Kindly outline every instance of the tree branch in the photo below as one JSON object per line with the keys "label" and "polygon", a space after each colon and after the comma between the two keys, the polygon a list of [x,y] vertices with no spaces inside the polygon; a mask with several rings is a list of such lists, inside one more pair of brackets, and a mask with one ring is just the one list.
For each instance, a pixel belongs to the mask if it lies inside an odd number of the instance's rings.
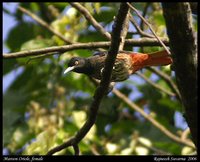
{"label": "tree branch", "polygon": [[149,115],[144,112],[139,106],[132,102],[123,94],[119,91],[115,89],[113,89],[113,93],[119,98],[127,104],[131,108],[138,112],[146,119],[150,122],[157,128],[162,132],[168,137],[174,141],[176,141],[177,142],[191,147],[194,148],[194,144],[190,141],[184,139],[183,141],[180,137],[179,137],[175,135],[166,128],[161,124]]}
{"label": "tree branch", "polygon": [[148,83],[157,89],[163,92],[172,97],[175,97],[177,95],[174,93],[169,91],[157,84],[153,82],[148,78],[146,76],[139,72],[136,72],[136,74],[142,78]]}
{"label": "tree branch", "polygon": [[[147,14],[148,8],[153,4],[150,2],[146,2],[146,3],[143,10],[142,17],[144,17],[144,19]],[[140,25],[139,25],[141,30],[143,31],[144,29],[144,21],[141,20]]]}
{"label": "tree branch", "polygon": [[77,9],[80,13],[81,12],[88,21],[89,22],[93,25],[93,27],[103,35],[109,40],[111,40],[111,36],[110,33],[109,33],[98,23],[88,11],[88,10],[79,3],[75,2],[77,3],[70,2],[70,5]]}
{"label": "tree branch", "polygon": [[76,144],[74,145],[73,146],[75,152],[75,155],[79,155],[79,149],[78,144]]}
{"label": "tree branch", "polygon": [[[151,116],[147,114],[146,113],[143,109],[133,102],[126,96],[118,90],[114,88],[113,88],[112,92],[121,100],[129,106],[134,110],[138,112],[148,121],[154,126],[161,131],[161,132],[174,141],[188,146],[194,148],[195,148],[194,144],[188,139],[186,138],[178,137],[178,136],[174,134],[160,123],[155,119]],[[94,78],[89,77],[89,78],[94,85],[98,87],[99,81],[94,79]],[[130,119],[132,119],[131,116],[128,116],[126,113],[126,117],[128,117]]]}
{"label": "tree branch", "polygon": [[170,46],[173,53],[174,67],[178,87],[180,91],[182,97],[182,101],[185,108],[186,114],[186,119],[188,124],[190,128],[194,143],[195,143],[197,147],[197,113],[198,115],[197,108],[197,99],[198,101],[197,92],[197,42],[195,38],[194,33],[192,26],[192,20],[191,11],[189,3],[162,3],[164,14],[165,19],[167,27],[167,32],[170,39]]}
{"label": "tree branch", "polygon": [[170,52],[162,41],[161,39],[160,41],[160,39],[156,34],[151,26],[145,18],[139,13],[137,9],[136,9],[129,3],[127,3],[131,9],[135,12],[136,12],[136,13],[144,22],[149,28],[153,34],[156,38],[161,44],[167,52],[169,55],[170,53]]}
{"label": "tree branch", "polygon": [[176,96],[179,101],[181,101],[181,96],[179,91],[176,85],[173,81],[170,76],[164,73],[163,72],[152,67],[148,67],[145,69],[147,69],[153,72],[165,80],[165,81],[176,95]]}
{"label": "tree branch", "polygon": [[128,8],[128,12],[124,21],[123,27],[121,33],[120,37],[121,39],[120,46],[119,47],[119,51],[122,51],[124,47],[125,43],[125,39],[128,32],[129,26],[129,21],[130,11]]}
{"label": "tree branch", "polygon": [[188,2],[190,3],[190,7],[192,11],[193,14],[197,14],[198,8],[198,2]]}
{"label": "tree branch", "polygon": [[[48,53],[52,53],[52,55],[57,54],[61,54],[64,52],[79,49],[87,49],[104,48],[108,48],[111,44],[111,42],[89,42],[87,43],[75,43],[71,45],[57,46],[49,47],[40,49],[36,49],[24,51],[16,52],[7,54],[3,54],[3,58],[5,59],[16,58],[32,56],[40,55],[44,55]],[[125,41],[125,45],[130,46],[160,46],[160,44],[156,39],[144,38],[140,38],[136,40],[134,39],[126,39]],[[167,44],[169,44],[168,39],[163,38],[163,41]]]}
{"label": "tree branch", "polygon": [[130,20],[135,27],[138,33],[142,36],[149,37],[150,38],[154,38],[154,36],[145,32],[141,29],[140,28],[139,26],[132,16],[130,14]]}
{"label": "tree branch", "polygon": [[107,91],[109,86],[112,70],[119,48],[120,42],[120,38],[122,27],[128,11],[128,7],[126,3],[121,3],[119,11],[115,21],[113,25],[112,37],[111,41],[111,45],[106,58],[105,65],[105,69],[103,73],[102,79],[99,86],[96,90],[94,95],[94,99],[90,106],[88,118],[86,122],[73,138],[59,146],[52,149],[46,154],[51,155],[56,152],[60,150],[69,146],[76,146],[76,147],[73,148],[77,148],[77,145],[84,137],[88,132],[95,122],[96,120],[97,114],[101,101],[103,97]]}
{"label": "tree branch", "polygon": [[54,34],[58,37],[65,42],[69,44],[72,44],[73,42],[69,40],[68,40],[60,33],[56,31],[47,23],[36,15],[31,12],[20,6],[18,6],[18,9],[22,12],[28,15],[32,18],[42,26]]}

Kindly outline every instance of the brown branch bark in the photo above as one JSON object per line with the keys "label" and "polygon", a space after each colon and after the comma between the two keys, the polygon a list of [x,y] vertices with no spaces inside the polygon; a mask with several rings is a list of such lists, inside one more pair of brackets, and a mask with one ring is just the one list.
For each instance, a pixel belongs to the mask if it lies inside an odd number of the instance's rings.
{"label": "brown branch bark", "polygon": [[180,102],[181,100],[181,96],[179,91],[176,85],[173,81],[171,77],[165,73],[161,71],[156,69],[156,68],[151,67],[147,67],[147,69],[153,72],[163,79],[169,86],[176,95],[177,98]]}
{"label": "brown branch bark", "polygon": [[190,3],[190,7],[192,11],[193,14],[197,14],[198,8],[198,2],[188,2]]}
{"label": "brown branch bark", "polygon": [[140,72],[136,72],[136,74],[142,78],[148,83],[160,91],[161,91],[172,97],[176,97],[175,96],[177,97],[175,93],[172,92],[167,90],[163,87],[158,84],[157,84],[153,82],[143,74]]}
{"label": "brown branch bark", "polygon": [[139,26],[133,17],[134,16],[130,16],[130,20],[135,27],[137,31],[140,35],[145,37],[154,38],[154,36],[143,31]]}
{"label": "brown branch bark", "polygon": [[[126,96],[118,90],[114,88],[113,88],[112,92],[123,102],[127,104],[130,108],[138,112],[148,121],[154,126],[161,131],[161,132],[172,140],[178,143],[183,144],[190,147],[194,148],[195,147],[191,140],[190,140],[187,138],[182,138],[178,136],[165,127],[150,115],[145,112],[142,108],[133,102]],[[90,77],[89,78],[94,85],[98,87],[99,81],[94,79]],[[132,117],[127,115],[126,117],[129,117],[127,118],[132,119]]]}
{"label": "brown branch bark", "polygon": [[194,31],[192,27],[192,20],[191,11],[189,3],[162,3],[164,14],[165,19],[167,27],[167,31],[170,41],[170,46],[173,53],[174,67],[175,72],[176,76],[177,84],[181,94],[183,104],[185,108],[187,122],[190,128],[194,143],[195,143],[197,147],[197,92],[197,43],[194,35]]}
{"label": "brown branch bark", "polygon": [[77,144],[83,139],[95,122],[96,120],[97,114],[101,101],[103,97],[107,91],[109,86],[112,70],[119,48],[120,42],[120,38],[122,27],[128,11],[128,7],[126,3],[121,3],[119,11],[113,26],[112,36],[110,50],[109,48],[108,54],[106,58],[105,65],[105,69],[103,73],[102,79],[99,86],[96,90],[94,95],[94,99],[90,106],[88,118],[86,122],[73,138],[59,146],[52,149],[46,154],[51,155],[53,155],[52,154],[65,148],[69,146],[74,146],[72,147],[76,148],[76,153],[78,153]]}
{"label": "brown branch bark", "polygon": [[111,40],[111,36],[110,33],[109,33],[98,23],[88,11],[86,8],[79,3],[75,2],[77,3],[72,3],[71,1],[70,5],[77,9],[80,13],[81,12],[88,21],[88,23],[89,21],[98,32],[99,30],[101,34],[105,36],[108,40]]}
{"label": "brown branch bark", "polygon": [[150,24],[151,23],[147,23],[149,22],[139,13],[137,9],[133,7],[130,3],[127,3],[130,8],[135,12],[136,12],[136,13],[143,21],[149,28],[153,34],[160,43],[164,48],[167,52],[169,54],[171,54],[167,47],[165,45],[162,41],[157,35],[154,31]]}
{"label": "brown branch bark", "polygon": [[146,119],[150,122],[157,128],[162,132],[168,137],[174,141],[176,141],[177,142],[191,147],[194,148],[194,144],[190,141],[186,140],[182,140],[181,138],[174,134],[161,124],[155,119],[151,117],[151,116],[147,114],[137,105],[133,102],[132,102],[123,94],[119,91],[115,89],[113,89],[113,93],[123,101],[131,108],[138,112]]}
{"label": "brown branch bark", "polygon": [[[3,54],[3,58],[6,59],[15,58],[26,57],[31,56],[44,55],[48,53],[52,53],[52,55],[57,54],[61,54],[64,52],[79,49],[89,49],[104,48],[108,48],[111,44],[111,42],[90,42],[86,43],[75,43],[71,45],[57,46],[49,47],[40,49],[36,49],[25,51],[16,52],[7,54],[8,53]],[[125,46],[160,46],[160,44],[156,39],[146,38],[140,38],[136,40],[134,39],[126,39],[125,42]],[[168,39],[164,38],[162,40],[166,45],[169,44]]]}
{"label": "brown branch bark", "polygon": [[122,51],[124,47],[125,43],[125,39],[127,35],[129,27],[129,22],[130,10],[128,10],[128,12],[124,21],[123,27],[121,33],[120,37],[121,39],[120,46],[119,47],[119,51]]}
{"label": "brown branch bark", "polygon": [[18,9],[22,12],[28,15],[42,26],[54,34],[58,37],[65,42],[69,44],[72,44],[73,42],[67,39],[60,33],[56,31],[47,23],[36,15],[31,12],[20,6],[18,6]]}

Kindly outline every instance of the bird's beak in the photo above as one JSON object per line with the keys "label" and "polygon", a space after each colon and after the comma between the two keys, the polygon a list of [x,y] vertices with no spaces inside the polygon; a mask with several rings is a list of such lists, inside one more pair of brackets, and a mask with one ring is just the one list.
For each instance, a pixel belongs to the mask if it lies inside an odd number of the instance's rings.
{"label": "bird's beak", "polygon": [[71,66],[73,67],[69,67],[64,71],[64,75],[65,74],[73,70],[74,68],[75,70],[75,66]]}

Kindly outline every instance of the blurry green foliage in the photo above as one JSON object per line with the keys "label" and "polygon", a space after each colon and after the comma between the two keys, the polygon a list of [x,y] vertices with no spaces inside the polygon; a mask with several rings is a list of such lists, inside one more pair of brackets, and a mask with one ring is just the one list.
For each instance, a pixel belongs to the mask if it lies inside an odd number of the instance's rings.
{"label": "blurry green foliage", "polygon": [[[3,95],[3,147],[8,149],[10,154],[38,155],[42,154],[46,154],[49,149],[63,143],[75,134],[86,121],[89,106],[92,101],[95,87],[88,77],[84,75],[73,73],[64,76],[63,72],[67,65],[67,61],[73,56],[79,56],[86,57],[91,56],[93,51],[87,50],[73,50],[63,54],[45,57],[32,57],[3,60],[3,74],[4,76],[19,67],[23,70]],[[135,116],[136,112],[130,108],[112,93],[111,95],[104,97],[100,107],[96,123],[79,145],[82,154],[105,154],[138,155],[159,154],[159,151],[152,150],[152,146],[166,153],[175,154],[187,153],[192,151],[172,141],[151,124],[140,116]],[[70,4],[66,3],[18,3],[46,21],[57,31],[71,41],[85,42],[102,41],[107,40],[97,30],[90,30],[91,26],[86,20],[78,11],[71,8]],[[130,87],[136,87],[143,95],[135,99],[134,102],[142,107],[147,107],[159,122],[175,133],[180,129],[174,126],[173,120],[175,111],[181,111],[181,103],[176,99],[172,99],[164,93],[157,90],[149,84],[138,84],[138,82],[133,80],[129,80],[120,85],[119,90],[128,96],[135,91]],[[17,10],[12,16],[16,18],[17,22],[16,26],[11,29],[5,42],[11,52],[56,46],[66,44],[61,40],[32,20],[26,20],[24,14]],[[113,18],[118,11],[119,3],[82,3],[94,17],[99,22],[108,30],[112,29]],[[166,34],[164,19],[162,15],[161,9],[157,3],[148,3],[148,9],[146,15],[160,37]],[[156,83],[170,91],[169,86],[162,80],[159,77]],[[70,147],[55,154],[73,154],[74,150]],[[147,3],[134,3],[136,8],[142,12],[147,4]],[[145,52],[159,51],[159,47],[145,47]],[[148,78],[153,74],[149,71],[143,71]],[[161,68],[170,75],[170,69]],[[126,50],[133,50],[129,46]],[[136,20],[138,15],[133,14]],[[129,33],[128,38],[133,37]],[[5,13],[9,13],[7,8]],[[142,51],[139,47],[138,51]]]}

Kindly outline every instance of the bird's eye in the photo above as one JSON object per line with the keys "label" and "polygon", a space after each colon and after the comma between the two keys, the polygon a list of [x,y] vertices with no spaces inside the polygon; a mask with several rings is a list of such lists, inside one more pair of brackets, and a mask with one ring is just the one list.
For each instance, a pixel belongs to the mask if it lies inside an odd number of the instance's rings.
{"label": "bird's eye", "polygon": [[76,60],[74,64],[77,65],[80,63],[77,61]]}

